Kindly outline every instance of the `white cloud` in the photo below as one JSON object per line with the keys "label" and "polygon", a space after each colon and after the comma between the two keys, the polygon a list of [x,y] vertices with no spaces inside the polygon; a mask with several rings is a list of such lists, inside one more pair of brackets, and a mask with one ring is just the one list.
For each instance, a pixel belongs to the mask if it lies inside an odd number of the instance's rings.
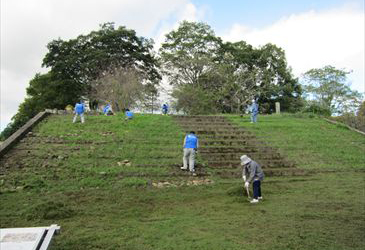
{"label": "white cloud", "polygon": [[151,37],[162,37],[162,31],[171,31],[160,29],[163,25],[168,28],[172,27],[183,18],[195,20],[200,12],[189,0],[156,0],[152,1],[140,0],[76,0],[1,0],[1,87],[0,100],[1,130],[5,127],[17,110],[19,104],[24,100],[26,87],[37,72],[44,72],[48,70],[41,68],[42,60],[47,51],[46,44],[55,39],[60,38],[66,40],[97,29],[101,23],[110,22],[115,22],[117,26],[123,25],[130,29],[136,30],[138,36]]}
{"label": "white cloud", "polygon": [[328,65],[332,65],[338,68],[343,68],[354,71],[348,78],[352,83],[352,88],[362,92],[365,92],[364,79],[364,34],[365,26],[364,13],[362,9],[357,9],[353,7],[345,6],[346,7],[320,12],[312,11],[285,17],[271,25],[262,29],[250,29],[249,27],[239,24],[234,24],[226,35],[223,36],[224,40],[235,41],[244,40],[255,46],[260,46],[270,42],[283,48],[286,52],[288,63],[292,68],[295,75],[299,76],[303,73],[312,68],[318,68]]}

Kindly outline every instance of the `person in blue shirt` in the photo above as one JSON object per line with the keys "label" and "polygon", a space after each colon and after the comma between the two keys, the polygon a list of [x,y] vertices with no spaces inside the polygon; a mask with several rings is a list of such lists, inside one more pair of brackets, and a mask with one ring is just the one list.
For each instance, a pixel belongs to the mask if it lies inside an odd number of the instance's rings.
{"label": "person in blue shirt", "polygon": [[126,118],[125,119],[127,120],[131,120],[132,119],[134,115],[133,112],[132,112],[128,109],[127,108],[125,114]]}
{"label": "person in blue shirt", "polygon": [[84,117],[85,107],[82,101],[81,101],[77,103],[76,104],[74,109],[74,113],[75,115],[73,119],[73,123],[75,123],[78,115],[81,119],[81,123],[84,123]]}
{"label": "person in blue shirt", "polygon": [[257,116],[259,111],[259,107],[255,100],[255,99],[252,100],[251,111],[251,123],[256,123],[257,121]]}
{"label": "person in blue shirt", "polygon": [[111,108],[110,104],[108,104],[104,107],[103,112],[105,115],[108,115],[108,113],[111,109]]}
{"label": "person in blue shirt", "polygon": [[188,170],[189,165],[189,169],[193,176],[196,176],[194,165],[195,163],[195,156],[197,152],[198,148],[198,137],[196,136],[194,131],[191,131],[190,133],[185,136],[183,146],[184,150],[183,151],[183,167],[180,168],[183,170]]}
{"label": "person in blue shirt", "polygon": [[165,116],[167,114],[168,110],[168,106],[166,103],[162,105],[162,112]]}

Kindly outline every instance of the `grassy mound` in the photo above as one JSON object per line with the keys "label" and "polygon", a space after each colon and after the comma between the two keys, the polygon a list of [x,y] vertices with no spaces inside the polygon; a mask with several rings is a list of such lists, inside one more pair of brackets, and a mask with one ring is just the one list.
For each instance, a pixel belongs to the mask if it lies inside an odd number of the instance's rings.
{"label": "grassy mound", "polygon": [[[192,183],[193,178],[177,168],[181,165],[183,132],[169,116],[149,115],[137,115],[134,120],[125,122],[122,116],[88,116],[85,124],[71,124],[72,116],[52,116],[40,124],[1,161],[0,227],[20,227],[43,226],[55,223],[61,225],[61,234],[55,237],[52,249],[364,249],[365,196],[364,192],[365,148],[364,136],[315,118],[298,118],[290,116],[260,116],[259,124],[250,124],[247,117],[229,116],[234,122],[251,130],[261,139],[271,144],[292,160],[301,168],[311,170],[313,174],[309,176],[291,177],[267,177],[262,185],[264,201],[254,205],[248,203],[243,192],[242,181],[238,179],[222,179],[216,176],[208,177],[214,180],[207,185],[179,185],[183,183]],[[158,182],[180,183],[159,189],[153,184]],[[203,159],[198,158],[198,163],[204,163]]]}

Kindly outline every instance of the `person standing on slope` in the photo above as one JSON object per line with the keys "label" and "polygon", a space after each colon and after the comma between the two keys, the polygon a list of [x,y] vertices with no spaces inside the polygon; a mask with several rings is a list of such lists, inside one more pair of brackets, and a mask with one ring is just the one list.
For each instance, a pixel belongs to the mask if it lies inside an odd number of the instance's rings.
{"label": "person standing on slope", "polygon": [[257,121],[257,116],[259,112],[259,107],[255,100],[255,99],[252,100],[251,111],[251,123],[256,123]]}
{"label": "person standing on slope", "polygon": [[183,154],[183,167],[180,168],[183,170],[187,170],[189,165],[189,168],[190,171],[193,176],[196,176],[194,165],[195,163],[195,156],[197,152],[198,148],[198,137],[196,136],[194,131],[192,131],[187,135],[185,136],[183,146],[184,149]]}

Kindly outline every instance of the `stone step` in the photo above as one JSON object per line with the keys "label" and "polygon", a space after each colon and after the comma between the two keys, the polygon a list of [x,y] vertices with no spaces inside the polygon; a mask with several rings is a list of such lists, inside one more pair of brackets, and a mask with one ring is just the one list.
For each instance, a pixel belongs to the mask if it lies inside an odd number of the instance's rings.
{"label": "stone step", "polygon": [[199,152],[203,154],[204,153],[209,155],[211,153],[239,153],[243,154],[258,153],[273,153],[277,152],[270,147],[266,146],[259,147],[253,146],[245,146],[247,147],[240,145],[242,146],[236,147],[231,147],[233,146],[227,147],[203,147],[199,148]]}
{"label": "stone step", "polygon": [[251,134],[252,136],[252,133],[248,132],[248,131],[241,128],[233,127],[209,127],[197,126],[194,128],[190,127],[185,129],[185,132],[188,133],[191,131],[194,131],[196,135],[197,134],[207,134],[204,132],[215,132],[215,134],[224,133],[236,134],[239,133],[243,135],[247,134]]}
{"label": "stone step", "polygon": [[[203,158],[207,157],[206,158],[211,160],[222,159],[222,160],[231,159],[231,160],[238,159],[242,156],[242,153],[210,153],[208,154],[204,153],[200,153]],[[247,155],[252,159],[283,159],[283,157],[278,153],[273,152],[271,153],[265,153],[258,152],[254,153],[251,153]]]}
{"label": "stone step", "polygon": [[[296,168],[283,168],[279,169],[264,169],[264,173],[266,177],[277,176],[306,176],[310,174],[310,172],[308,171]],[[214,174],[218,175],[223,178],[234,178],[241,179],[242,177],[242,171],[234,170],[229,170],[222,169],[215,171],[215,173]]]}
{"label": "stone step", "polygon": [[221,116],[214,116],[198,115],[187,116],[183,115],[177,115],[172,117],[175,119],[188,120],[205,120],[203,121],[210,120],[222,120],[227,121],[227,119],[225,117]]}
{"label": "stone step", "polygon": [[[258,163],[264,168],[290,168],[295,167],[295,165],[291,163],[285,161],[279,160],[257,160]],[[208,161],[207,163],[208,167],[215,168],[235,168],[238,166],[240,166],[240,161]]]}
{"label": "stone step", "polygon": [[183,127],[206,126],[232,126],[232,123],[230,122],[224,121],[210,122],[203,121],[201,122],[193,122],[183,121],[179,121],[179,125]]}
{"label": "stone step", "polygon": [[199,140],[199,146],[233,146],[252,147],[256,147],[267,146],[267,144],[263,142],[255,141],[257,142],[251,142],[246,140],[242,140],[243,139],[239,140]]}

